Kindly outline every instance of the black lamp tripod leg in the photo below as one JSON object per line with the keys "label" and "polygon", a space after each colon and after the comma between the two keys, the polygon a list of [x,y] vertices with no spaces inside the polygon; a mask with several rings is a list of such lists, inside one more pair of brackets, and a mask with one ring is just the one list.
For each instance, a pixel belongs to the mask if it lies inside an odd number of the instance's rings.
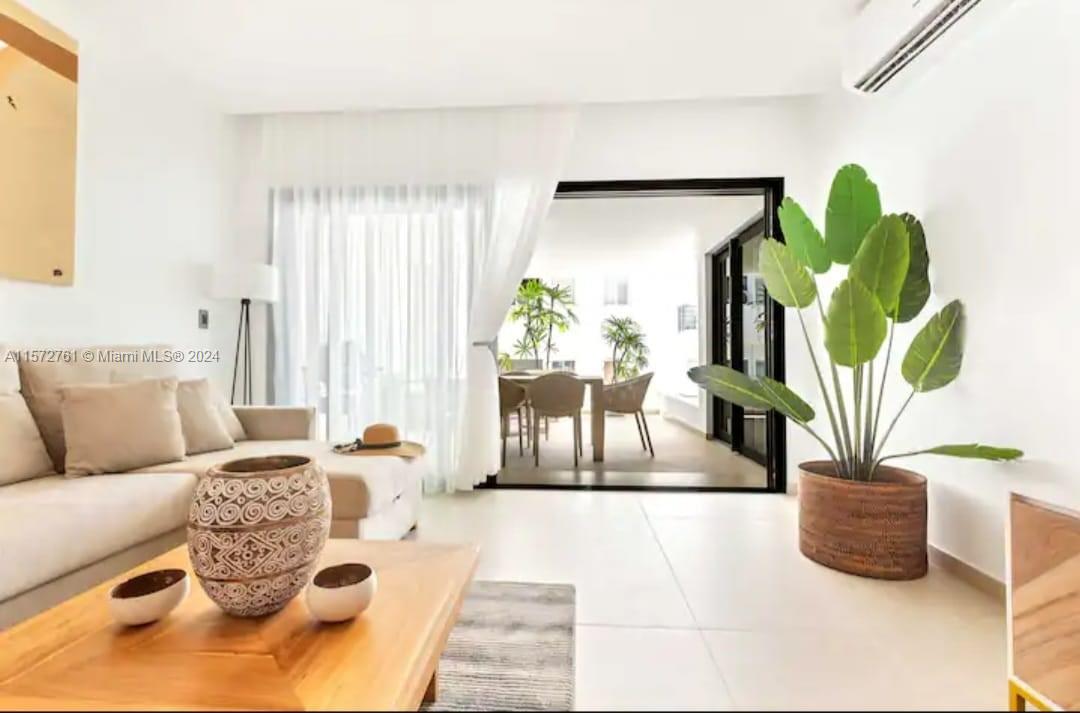
{"label": "black lamp tripod leg", "polygon": [[238,323],[238,328],[234,361],[234,366],[231,390],[230,393],[230,404],[235,404],[236,392],[236,386],[238,375],[240,356],[244,322],[244,317],[248,301],[246,299],[241,301],[241,308]]}
{"label": "black lamp tripod leg", "polygon": [[251,362],[251,346],[250,323],[250,302],[245,309],[245,404],[252,404],[252,385]]}

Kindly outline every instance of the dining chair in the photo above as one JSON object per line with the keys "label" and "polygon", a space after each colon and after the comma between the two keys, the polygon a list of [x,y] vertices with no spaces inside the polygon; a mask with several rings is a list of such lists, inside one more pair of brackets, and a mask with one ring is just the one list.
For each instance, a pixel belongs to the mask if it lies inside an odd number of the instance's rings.
{"label": "dining chair", "polygon": [[[534,425],[531,418],[531,411],[528,402],[528,386],[523,386],[526,390],[526,402],[524,408],[526,416],[526,426],[525,437],[531,442],[531,430]],[[520,369],[503,372],[501,376],[509,377],[518,376],[535,376],[536,370]],[[543,427],[546,433],[547,426],[546,422]],[[536,424],[538,428],[541,426]]]}
{"label": "dining chair", "polygon": [[[550,419],[546,416],[543,420],[542,428],[543,428],[542,432],[546,441],[550,440]],[[577,372],[572,369],[564,367],[550,370],[549,373],[559,373],[568,374],[572,376],[577,376]]]}
{"label": "dining chair", "polygon": [[[528,390],[529,400],[532,410],[532,423],[538,425],[541,418],[571,417],[573,421],[574,466],[578,466],[579,456],[583,455],[581,412],[584,404],[585,384],[575,376],[560,372],[554,372],[542,376],[533,381]],[[532,439],[535,466],[539,466],[539,428],[533,428]]]}
{"label": "dining chair", "polygon": [[[502,376],[534,376],[538,370],[514,370],[512,371],[503,372]],[[545,436],[545,440],[549,440],[550,434],[548,419],[544,419],[542,423],[537,419],[536,427],[541,428]],[[526,434],[530,439],[531,444],[531,428],[534,426],[530,417]],[[529,415],[529,407],[526,403],[526,414]]]}
{"label": "dining chair", "polygon": [[516,414],[518,422],[519,455],[524,456],[523,441],[523,432],[525,428],[525,421],[522,416],[523,408],[527,414],[527,390],[523,386],[508,379],[499,377],[499,400],[502,446],[502,466],[506,467],[506,443],[508,435],[511,414]]}
{"label": "dining chair", "polygon": [[643,408],[643,404],[653,373],[651,372],[620,382],[604,385],[603,398],[606,411],[617,413],[634,415],[643,449],[647,449],[650,453],[651,457],[655,457],[653,446]]}

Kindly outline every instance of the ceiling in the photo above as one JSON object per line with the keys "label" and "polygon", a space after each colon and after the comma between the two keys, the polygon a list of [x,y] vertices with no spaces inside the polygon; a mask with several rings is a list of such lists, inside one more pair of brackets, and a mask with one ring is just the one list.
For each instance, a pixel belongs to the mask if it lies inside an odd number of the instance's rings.
{"label": "ceiling", "polygon": [[[163,62],[172,74],[208,88],[228,112],[310,111],[371,108],[640,101],[805,94],[828,90],[839,83],[839,58],[847,26],[864,0],[68,0],[99,41],[120,42],[135,62]],[[39,6],[62,0],[39,0]]]}

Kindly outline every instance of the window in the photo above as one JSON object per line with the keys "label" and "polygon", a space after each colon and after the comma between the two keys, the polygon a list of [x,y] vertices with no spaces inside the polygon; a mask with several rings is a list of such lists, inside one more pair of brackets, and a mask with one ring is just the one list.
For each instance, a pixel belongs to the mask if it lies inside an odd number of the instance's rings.
{"label": "window", "polygon": [[390,422],[428,446],[432,468],[425,487],[439,490],[455,467],[463,438],[455,420],[465,397],[470,292],[488,237],[490,195],[486,191],[468,186],[392,188],[313,189],[273,193],[273,255],[282,272],[282,295],[273,310],[273,391],[276,402],[316,405],[321,435],[329,440],[349,440],[374,421]]}
{"label": "window", "polygon": [[604,305],[628,305],[628,281],[624,278],[605,278],[604,289]]}

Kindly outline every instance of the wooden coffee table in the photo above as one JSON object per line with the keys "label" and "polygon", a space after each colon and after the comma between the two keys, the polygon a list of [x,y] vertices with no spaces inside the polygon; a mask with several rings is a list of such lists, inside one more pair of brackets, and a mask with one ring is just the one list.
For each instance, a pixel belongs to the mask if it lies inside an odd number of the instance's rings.
{"label": "wooden coffee table", "polygon": [[328,542],[322,558],[325,565],[357,560],[371,565],[379,576],[378,591],[370,609],[352,622],[324,626],[311,619],[301,594],[278,613],[261,619],[237,619],[224,614],[208,599],[194,578],[189,598],[165,619],[143,627],[125,628],[111,622],[106,599],[112,585],[132,575],[158,568],[179,567],[191,572],[186,546],[179,547],[0,634],[0,709],[296,709],[414,710],[435,695],[436,666],[458,614],[477,561],[477,547],[403,542],[369,542],[335,539]]}

